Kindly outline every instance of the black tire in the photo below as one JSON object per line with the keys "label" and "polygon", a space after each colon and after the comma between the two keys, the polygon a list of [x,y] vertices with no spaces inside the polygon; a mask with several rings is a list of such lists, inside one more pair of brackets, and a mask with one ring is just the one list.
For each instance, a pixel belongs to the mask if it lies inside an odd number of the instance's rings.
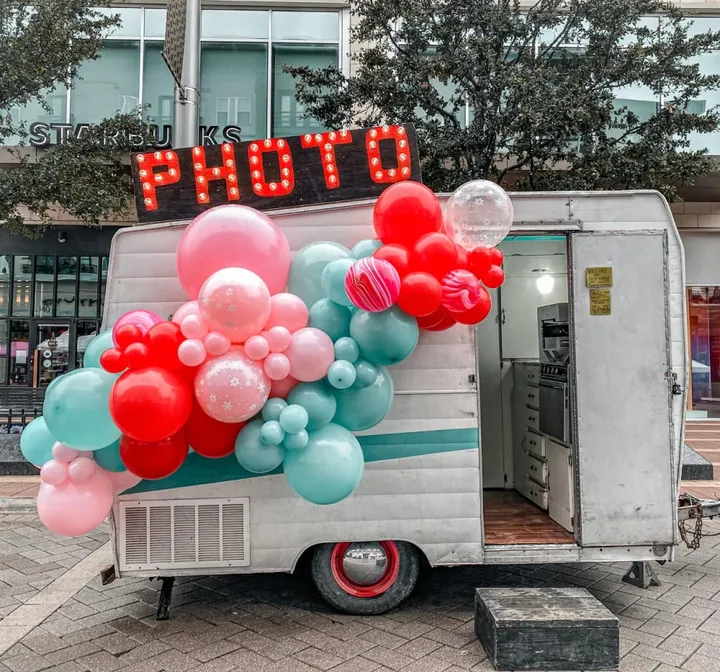
{"label": "black tire", "polygon": [[420,560],[418,552],[411,544],[404,542],[387,542],[395,545],[398,557],[398,569],[396,579],[380,594],[373,597],[360,597],[350,594],[338,583],[332,569],[333,551],[338,544],[331,543],[318,546],[314,551],[311,564],[311,573],[313,581],[321,597],[334,608],[339,611],[354,615],[379,615],[394,609],[410,596],[416,584],[420,568]]}

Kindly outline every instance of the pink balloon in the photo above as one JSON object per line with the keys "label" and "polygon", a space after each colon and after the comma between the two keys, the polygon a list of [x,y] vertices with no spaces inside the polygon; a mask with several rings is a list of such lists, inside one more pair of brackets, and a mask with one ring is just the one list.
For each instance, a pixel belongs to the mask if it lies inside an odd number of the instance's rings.
{"label": "pink balloon", "polygon": [[271,294],[282,292],[286,288],[290,267],[290,247],[285,236],[269,217],[249,207],[232,204],[212,208],[197,216],[185,230],[177,248],[176,262],[178,278],[188,297],[196,299],[204,282],[218,270],[230,267],[242,267],[254,272],[265,282]]}
{"label": "pink balloon", "polygon": [[218,332],[211,332],[204,338],[204,344],[208,354],[214,356],[218,356],[226,353],[231,348],[231,342],[226,336]]}
{"label": "pink balloon", "polygon": [[401,281],[398,271],[387,261],[370,256],[356,261],[351,267],[345,278],[345,290],[350,300],[356,307],[369,312],[381,312],[391,307],[397,300],[400,293]]}
{"label": "pink balloon", "polygon": [[216,420],[228,423],[237,423],[247,420],[259,412],[269,397],[270,391],[270,382],[259,363],[251,361],[241,347],[233,347],[225,354],[204,363],[195,378],[195,394],[200,406],[205,413]]}
{"label": "pink balloon", "polygon": [[252,336],[245,342],[245,351],[248,357],[254,361],[264,360],[268,355],[270,351],[270,347],[268,341],[264,337],[255,335],[257,336]]}
{"label": "pink balloon", "polygon": [[202,341],[194,339],[190,339],[182,342],[178,348],[178,358],[182,364],[191,368],[198,366],[204,362],[207,356],[206,348]]}
{"label": "pink balloon", "polygon": [[280,381],[288,377],[290,370],[290,362],[285,354],[278,353],[272,353],[264,360],[264,370],[268,377],[273,381]]}
{"label": "pink balloon", "polygon": [[42,482],[51,485],[58,485],[66,480],[68,476],[68,469],[65,463],[54,460],[50,460],[41,467],[40,475]]}
{"label": "pink balloon", "polygon": [[112,484],[114,494],[119,494],[134,487],[142,481],[142,479],[128,471],[120,472],[110,472],[103,470],[98,467],[98,471],[103,471]]}
{"label": "pink balloon", "polygon": [[264,329],[269,329],[275,326],[281,326],[286,328],[292,333],[307,326],[308,322],[308,309],[304,302],[298,296],[288,293],[280,293],[272,296],[271,303],[271,314]]}
{"label": "pink balloon", "polygon": [[74,537],[86,535],[101,525],[110,512],[113,502],[113,485],[103,470],[97,469],[90,479],[82,483],[75,483],[68,481],[60,485],[41,484],[37,498],[37,509],[41,521],[50,531],[63,536]]}
{"label": "pink balloon", "polygon": [[66,463],[76,459],[79,455],[78,451],[60,442],[56,442],[52,448],[52,452],[53,458],[57,461]]}
{"label": "pink balloon", "polygon": [[199,315],[188,315],[182,320],[181,329],[182,334],[188,339],[197,339],[202,340],[208,334],[208,327]]}
{"label": "pink balloon", "polygon": [[314,328],[303,328],[293,334],[291,342],[286,354],[291,366],[290,375],[300,381],[305,382],[311,382],[319,380],[326,375],[330,366],[335,359],[333,342],[325,332]]}
{"label": "pink balloon", "polygon": [[191,301],[182,305],[174,314],[171,321],[181,325],[184,318],[190,315],[199,315],[199,306],[197,301]]}
{"label": "pink balloon", "polygon": [[119,328],[125,325],[134,325],[138,327],[143,334],[147,333],[152,327],[163,321],[161,317],[151,311],[139,309],[124,314],[114,323],[112,334],[113,342],[117,345],[116,335]]}
{"label": "pink balloon", "polygon": [[96,465],[94,461],[86,457],[78,457],[69,464],[67,471],[70,480],[76,483],[83,483],[88,481],[95,473],[96,469]]}
{"label": "pink balloon", "polygon": [[266,338],[271,352],[276,353],[284,352],[290,345],[292,336],[290,331],[285,326],[275,326],[268,330]]}
{"label": "pink balloon", "polygon": [[270,397],[275,398],[279,398],[286,399],[290,392],[300,381],[288,376],[282,380],[272,381]]}
{"label": "pink balloon", "polygon": [[203,285],[199,295],[201,315],[211,330],[223,333],[234,343],[242,343],[251,336],[259,333],[267,321],[271,309],[270,292],[262,279],[255,273],[246,269],[232,267],[223,269],[213,274]]}
{"label": "pink balloon", "polygon": [[464,269],[456,269],[445,275],[441,281],[442,293],[441,303],[448,311],[462,313],[473,309],[479,302],[484,291],[479,281],[472,272]]}

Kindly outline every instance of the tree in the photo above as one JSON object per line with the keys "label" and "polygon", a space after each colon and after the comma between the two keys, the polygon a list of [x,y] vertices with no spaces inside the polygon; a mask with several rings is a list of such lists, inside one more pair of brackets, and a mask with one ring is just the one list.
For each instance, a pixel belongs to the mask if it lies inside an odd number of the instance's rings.
{"label": "tree", "polygon": [[[0,170],[0,222],[9,229],[33,237],[39,236],[52,221],[53,209],[59,206],[84,223],[98,226],[104,219],[124,217],[131,202],[132,183],[127,165],[127,154],[152,144],[155,139],[138,114],[119,114],[87,128],[83,135],[39,152],[37,156],[26,148],[29,131],[25,124],[14,120],[11,111],[39,98],[41,102],[50,91],[61,90],[78,75],[78,68],[83,62],[97,58],[103,36],[120,23],[119,16],[97,11],[95,0],[0,0],[0,111],[0,144],[16,136],[17,147],[10,150],[17,165]],[[27,222],[28,214],[38,223]]]}
{"label": "tree", "polygon": [[[671,200],[678,198],[677,189],[715,166],[705,151],[690,150],[689,133],[715,133],[720,123],[719,109],[701,110],[694,101],[720,86],[720,74],[701,74],[695,56],[720,47],[720,31],[693,35],[688,23],[674,7],[657,0],[536,0],[532,4],[500,0],[354,0],[352,11],[357,20],[351,43],[363,45],[353,59],[353,74],[348,77],[333,67],[315,71],[307,67],[286,68],[297,79],[298,97],[310,113],[330,128],[412,122],[417,129],[425,181],[437,191],[450,191],[469,179],[483,178],[529,190],[659,189]],[[615,101],[623,87],[644,86],[665,104],[642,115]],[[643,19],[661,13],[660,24]]]}

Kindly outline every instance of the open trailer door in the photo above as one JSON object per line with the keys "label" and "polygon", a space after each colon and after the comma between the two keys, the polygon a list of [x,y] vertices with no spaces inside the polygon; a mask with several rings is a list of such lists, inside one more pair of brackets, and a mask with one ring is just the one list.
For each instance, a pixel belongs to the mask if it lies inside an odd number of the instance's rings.
{"label": "open trailer door", "polygon": [[668,309],[667,240],[665,231],[576,232],[570,235],[571,301],[573,318],[572,353],[575,370],[575,458],[579,513],[579,539],[581,546],[628,546],[672,543],[674,535],[671,389]]}

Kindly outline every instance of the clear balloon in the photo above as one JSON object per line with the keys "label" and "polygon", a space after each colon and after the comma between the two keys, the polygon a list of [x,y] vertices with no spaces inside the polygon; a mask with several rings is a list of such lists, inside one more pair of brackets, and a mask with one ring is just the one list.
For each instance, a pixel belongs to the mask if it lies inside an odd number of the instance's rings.
{"label": "clear balloon", "polygon": [[359,349],[355,340],[350,337],[344,337],[336,340],[334,347],[336,359],[343,360],[353,363],[359,358]]}
{"label": "clear balloon", "polygon": [[378,366],[378,372],[374,382],[363,388],[352,387],[348,389],[335,391],[337,410],[333,422],[341,425],[352,431],[363,431],[378,425],[385,417],[393,404],[394,388],[392,378],[387,368]]}
{"label": "clear balloon", "polygon": [[270,351],[270,346],[267,339],[262,336],[256,335],[250,337],[245,344],[245,351],[247,355],[251,360],[256,361],[264,360],[268,355]]}
{"label": "clear balloon", "polygon": [[282,410],[279,419],[279,424],[286,433],[295,434],[307,428],[309,420],[309,414],[303,406],[295,404],[291,404]]}
{"label": "clear balloon", "polygon": [[333,420],[337,407],[337,402],[332,390],[323,382],[316,382],[312,383],[300,383],[288,394],[288,403],[302,406],[308,414],[307,430],[312,432],[329,423]]}
{"label": "clear balloon", "polygon": [[499,185],[487,180],[474,180],[459,187],[450,197],[445,205],[445,219],[446,229],[451,238],[469,252],[479,246],[493,247],[503,240],[510,231],[514,217],[513,207],[510,197]]}
{"label": "clear balloon", "polygon": [[280,381],[284,379],[290,374],[291,366],[290,362],[286,355],[281,353],[271,353],[264,361],[263,365],[266,375],[273,381]]}
{"label": "clear balloon", "polygon": [[20,445],[21,451],[26,460],[37,467],[41,467],[47,462],[53,458],[52,449],[56,441],[48,429],[44,418],[40,417],[35,419],[26,426],[20,436]]}
{"label": "clear balloon", "polygon": [[350,299],[346,290],[346,278],[355,261],[350,258],[335,259],[327,265],[323,271],[321,282],[325,296],[337,304],[350,307],[353,303]]}
{"label": "clear balloon", "polygon": [[331,386],[336,389],[342,390],[351,387],[355,382],[357,376],[355,368],[352,363],[344,360],[336,360],[330,367],[327,378]]}
{"label": "clear balloon", "polygon": [[83,367],[88,368],[102,368],[100,362],[100,357],[105,351],[114,347],[113,336],[112,338],[113,331],[110,329],[100,333],[92,339],[87,346],[83,356]]}
{"label": "clear balloon", "polygon": [[279,445],[270,446],[261,441],[261,429],[264,423],[258,419],[248,424],[241,432],[236,441],[235,448],[235,455],[240,465],[249,472],[261,474],[272,471],[282,464],[285,454],[283,448]]}
{"label": "clear balloon", "polygon": [[118,473],[126,471],[126,467],[122,462],[119,451],[119,440],[110,445],[94,452],[94,458],[97,465],[106,471],[116,473]]}
{"label": "clear balloon", "polygon": [[53,459],[45,463],[40,470],[40,477],[43,483],[46,483],[50,485],[58,485],[64,482],[68,477],[68,464]]}
{"label": "clear balloon", "polygon": [[207,352],[203,342],[195,339],[190,339],[182,342],[178,348],[178,357],[180,362],[187,367],[196,367],[202,364],[207,359]]}
{"label": "clear balloon", "polygon": [[382,247],[382,241],[375,239],[365,239],[356,244],[351,251],[351,256],[357,260],[367,257],[371,257],[378,248]]}
{"label": "clear balloon", "polygon": [[267,286],[271,294],[283,292],[287,284],[290,265],[290,248],[287,240],[282,232],[269,217],[258,211],[242,205],[225,205],[209,209],[201,214],[186,228],[178,245],[176,259],[178,278],[188,297],[196,299],[204,282],[217,271],[230,267],[244,268],[258,275]]}
{"label": "clear balloon", "polygon": [[282,326],[274,326],[267,331],[266,337],[271,352],[276,353],[284,352],[290,346],[292,334],[290,330]]}
{"label": "clear balloon", "polygon": [[163,321],[161,317],[154,312],[142,309],[129,311],[119,318],[113,326],[112,331],[113,342],[120,347],[121,343],[118,341],[117,334],[118,330],[127,325],[134,326],[138,328],[143,335],[147,333],[152,327]]}
{"label": "clear balloon", "polygon": [[283,410],[288,407],[288,402],[283,399],[277,398],[270,398],[263,407],[262,412],[262,417],[266,422],[273,421],[279,421],[280,415]]}
{"label": "clear balloon", "polygon": [[230,339],[226,336],[218,332],[210,332],[205,336],[204,343],[207,353],[213,356],[219,356],[225,354],[232,346]]}
{"label": "clear balloon", "polygon": [[259,334],[268,320],[271,308],[270,293],[268,287],[258,275],[246,269],[230,267],[216,272],[203,284],[199,296],[202,317],[210,329],[224,334],[234,343],[242,343],[254,334]]}
{"label": "clear balloon", "polygon": [[322,241],[309,244],[300,250],[295,256],[292,262],[288,284],[288,291],[302,299],[308,307],[312,307],[316,302],[325,297],[322,282],[322,275],[327,265],[334,260],[350,257],[350,251],[345,247],[337,243],[326,241]]}
{"label": "clear balloon", "polygon": [[94,460],[84,457],[79,457],[68,464],[67,471],[70,480],[76,483],[83,483],[89,480],[95,474],[97,467]]}
{"label": "clear balloon", "polygon": [[46,394],[43,407],[43,413],[49,432],[59,441],[79,450],[97,450],[110,444],[119,438],[121,432],[111,418],[108,400],[117,377],[95,367],[81,370],[60,380]]}
{"label": "clear balloon", "polygon": [[292,333],[307,326],[308,322],[308,308],[300,297],[289,293],[280,293],[272,296],[271,301],[271,312],[265,327],[266,331],[277,326],[284,327]]}
{"label": "clear balloon", "polygon": [[347,307],[341,306],[327,298],[323,298],[312,305],[309,314],[309,326],[320,330],[326,333],[334,341],[349,334],[352,313]]}
{"label": "clear balloon", "polygon": [[310,434],[308,444],[301,450],[292,450],[285,453],[284,472],[289,484],[301,497],[315,504],[324,505],[334,504],[346,498],[355,490],[361,479],[364,467],[364,457],[362,449],[356,438],[346,428],[331,423]]}
{"label": "clear balloon", "polygon": [[291,365],[290,375],[297,380],[308,382],[319,380],[325,376],[334,359],[334,348],[333,341],[325,332],[312,328],[305,328],[293,333],[291,344],[286,353]]}
{"label": "clear balloon", "polygon": [[261,441],[268,446],[276,446],[281,444],[285,437],[285,432],[278,421],[267,421],[262,426],[260,432]]}
{"label": "clear balloon", "polygon": [[417,345],[419,337],[419,329],[416,320],[395,306],[385,311],[378,313],[359,311],[353,315],[350,327],[350,335],[357,342],[361,357],[375,364],[382,365],[391,365],[399,363],[411,355]]}

